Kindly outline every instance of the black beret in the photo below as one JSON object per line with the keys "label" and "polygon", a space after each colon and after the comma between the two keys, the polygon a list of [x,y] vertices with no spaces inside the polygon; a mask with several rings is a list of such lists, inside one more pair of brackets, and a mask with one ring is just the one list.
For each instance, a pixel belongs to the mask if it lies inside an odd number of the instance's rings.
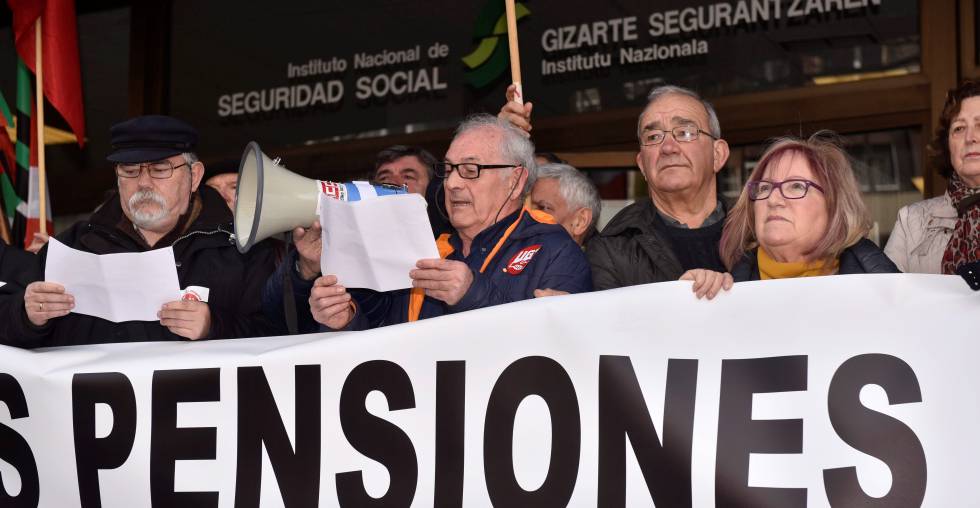
{"label": "black beret", "polygon": [[113,162],[125,162],[136,163],[157,161],[186,152],[195,152],[198,140],[198,132],[190,125],[173,117],[158,115],[148,115],[134,118],[114,125],[110,128],[111,144],[111,151],[107,159]]}

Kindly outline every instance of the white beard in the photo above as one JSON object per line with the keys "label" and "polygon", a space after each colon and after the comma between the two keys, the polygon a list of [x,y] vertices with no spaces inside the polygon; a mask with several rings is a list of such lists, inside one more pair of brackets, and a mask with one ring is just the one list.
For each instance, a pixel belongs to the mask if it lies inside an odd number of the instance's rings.
{"label": "white beard", "polygon": [[[151,229],[168,216],[168,212],[167,203],[164,197],[150,190],[145,190],[134,193],[128,201],[128,206],[133,224],[142,229]],[[139,205],[147,202],[157,205],[155,212],[149,212],[142,209]]]}

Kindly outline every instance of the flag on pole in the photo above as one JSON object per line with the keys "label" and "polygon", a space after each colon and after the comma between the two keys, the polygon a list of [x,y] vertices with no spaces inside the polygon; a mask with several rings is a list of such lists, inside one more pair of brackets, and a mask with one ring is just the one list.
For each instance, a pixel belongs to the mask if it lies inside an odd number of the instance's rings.
{"label": "flag on pole", "polygon": [[[29,124],[31,131],[29,153],[29,180],[28,184],[26,224],[25,235],[23,244],[26,249],[33,241],[35,233],[41,232],[40,221],[41,216],[40,209],[41,204],[39,183],[40,171],[38,164],[38,154],[39,144],[36,134],[36,115],[32,115]],[[46,211],[46,226],[44,230],[49,234],[54,235],[53,217],[50,204],[50,195],[48,188],[44,188],[46,195],[44,200]]]}
{"label": "flag on pole", "polygon": [[[34,92],[30,73],[22,61],[17,61],[17,119],[16,172],[14,206],[16,213],[9,214],[15,219],[11,233],[13,245],[27,247],[34,239],[34,234],[41,230],[40,215],[41,217],[40,195],[38,191],[37,142],[37,126],[33,120]],[[51,221],[51,199],[47,202],[48,232],[54,232],[54,225]]]}
{"label": "flag on pole", "polygon": [[[33,88],[30,73],[20,59],[18,63],[16,115],[17,135],[15,151],[16,161],[16,177],[14,181],[14,195],[11,200],[16,213],[9,214],[13,219],[13,226],[11,230],[12,245],[27,247],[33,240],[33,234],[40,231],[40,212],[38,183],[39,173],[37,165],[37,154],[36,125],[33,121]],[[47,202],[48,231],[53,233],[53,224],[51,220],[50,198]]]}
{"label": "flag on pole", "polygon": [[77,139],[79,146],[83,146],[85,141],[85,127],[78,47],[77,27],[74,0],[7,0],[13,15],[13,28],[17,53],[30,70],[36,74],[35,63],[35,22],[40,16],[42,23],[43,86],[44,95],[69,125]]}
{"label": "flag on pole", "polygon": [[[7,128],[12,127],[14,123],[11,111],[4,95],[0,91],[0,167],[0,204],[0,208],[6,221],[10,220],[15,214],[17,205],[20,201],[16,193],[14,183],[17,172],[14,145],[8,134]],[[6,237],[12,224],[6,222],[0,225]],[[8,243],[12,240],[7,237]]]}
{"label": "flag on pole", "polygon": [[18,57],[17,68],[17,93],[15,109],[17,131],[15,148],[16,162],[15,178],[13,180],[16,197],[15,212],[9,215],[13,219],[12,236],[12,245],[24,247],[30,244],[32,237],[27,235],[28,211],[28,201],[30,185],[31,153],[32,134],[31,123],[33,97],[31,76],[23,62]]}

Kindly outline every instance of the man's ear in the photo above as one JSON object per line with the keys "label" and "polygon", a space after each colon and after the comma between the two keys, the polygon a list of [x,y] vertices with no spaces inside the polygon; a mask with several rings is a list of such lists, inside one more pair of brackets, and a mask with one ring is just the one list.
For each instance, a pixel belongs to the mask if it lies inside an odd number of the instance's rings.
{"label": "man's ear", "polygon": [[587,207],[581,207],[573,213],[573,219],[570,225],[572,230],[571,232],[573,236],[578,237],[583,236],[588,231],[593,219],[593,214],[591,209]]}
{"label": "man's ear", "polygon": [[196,192],[203,178],[205,170],[204,169],[204,164],[199,161],[191,165],[190,169],[192,177],[192,187],[191,191]]}
{"label": "man's ear", "polygon": [[714,141],[713,145],[714,165],[713,169],[714,173],[718,173],[725,165],[730,155],[730,151],[728,143],[724,139],[719,139]]}
{"label": "man's ear", "polygon": [[509,199],[521,199],[526,185],[529,174],[528,169],[523,166],[520,166],[514,170],[511,174],[509,185],[511,189],[509,196]]}
{"label": "man's ear", "polygon": [[643,167],[642,161],[641,154],[639,151],[636,156],[636,163],[637,167],[640,171],[641,176],[643,177],[644,181],[647,181],[646,173]]}

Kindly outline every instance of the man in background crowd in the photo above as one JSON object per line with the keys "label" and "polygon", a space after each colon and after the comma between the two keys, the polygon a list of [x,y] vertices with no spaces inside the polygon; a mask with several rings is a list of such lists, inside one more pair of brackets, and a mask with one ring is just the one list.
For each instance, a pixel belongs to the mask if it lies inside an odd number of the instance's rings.
{"label": "man in background crowd", "polygon": [[587,241],[594,234],[601,207],[601,201],[594,183],[582,172],[567,164],[546,164],[538,167],[537,177],[533,184],[530,196],[531,207],[545,212],[552,216],[556,222],[563,226],[576,243],[584,247]]}

